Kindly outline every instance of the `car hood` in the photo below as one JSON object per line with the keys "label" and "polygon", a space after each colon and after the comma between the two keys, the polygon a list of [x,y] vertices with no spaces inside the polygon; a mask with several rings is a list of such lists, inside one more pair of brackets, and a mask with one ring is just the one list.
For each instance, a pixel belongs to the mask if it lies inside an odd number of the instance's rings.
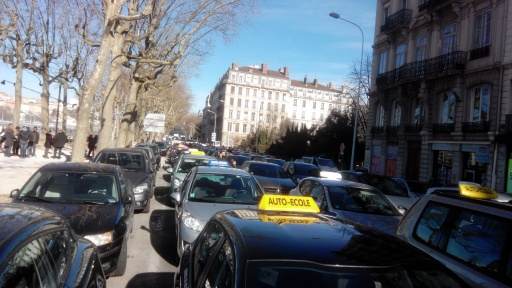
{"label": "car hood", "polygon": [[139,171],[124,171],[124,173],[126,177],[131,184],[135,187],[143,183],[144,182],[148,181],[148,176],[146,173]]}
{"label": "car hood", "polygon": [[35,206],[42,207],[55,212],[66,218],[73,229],[76,233],[82,236],[96,234],[114,230],[115,226],[120,222],[123,208],[121,204],[119,203],[104,205],[98,205],[62,203],[31,202],[30,204]]}
{"label": "car hood", "polygon": [[238,209],[256,209],[257,204],[252,205],[244,204],[229,204],[205,202],[199,202],[187,201],[183,208],[186,212],[190,213],[192,217],[196,218],[204,226],[209,220],[209,219],[217,213],[222,211]]}
{"label": "car hood", "polygon": [[291,189],[295,187],[296,186],[294,182],[291,179],[287,178],[274,178],[259,176],[255,176],[255,177],[260,184],[261,186],[266,187],[285,187]]}
{"label": "car hood", "polygon": [[401,206],[407,209],[411,209],[409,208],[420,198],[418,197],[408,197],[396,196],[384,195],[397,207]]}
{"label": "car hood", "polygon": [[334,210],[338,218],[343,219],[347,219],[362,225],[370,227],[390,235],[395,235],[397,228],[402,217],[400,216],[389,216],[372,214],[352,212],[348,211],[340,210]]}

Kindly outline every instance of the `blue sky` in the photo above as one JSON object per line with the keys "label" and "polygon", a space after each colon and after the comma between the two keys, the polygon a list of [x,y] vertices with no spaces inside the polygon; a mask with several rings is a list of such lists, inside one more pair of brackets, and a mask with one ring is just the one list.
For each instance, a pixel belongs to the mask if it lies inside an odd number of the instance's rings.
{"label": "blue sky", "polygon": [[[205,98],[232,62],[242,65],[268,64],[270,69],[276,69],[284,66],[288,66],[291,78],[302,79],[306,75],[311,79],[316,78],[322,83],[332,82],[339,85],[346,79],[352,65],[359,59],[361,42],[359,31],[350,24],[330,18],[328,14],[333,11],[361,25],[365,33],[365,51],[370,52],[373,39],[376,0],[257,0],[254,14],[241,20],[236,33],[227,41],[217,39],[213,48],[200,64],[191,71],[188,83],[194,98],[192,109],[194,113],[203,107]],[[8,66],[0,62],[0,80],[15,81],[14,71]],[[40,90],[38,78],[30,73],[25,73],[24,85],[36,90]],[[14,92],[12,84],[0,85],[0,90],[13,96]],[[25,90],[24,95],[28,97],[40,97],[37,93]],[[57,97],[57,86],[53,85],[51,91],[52,97]]]}

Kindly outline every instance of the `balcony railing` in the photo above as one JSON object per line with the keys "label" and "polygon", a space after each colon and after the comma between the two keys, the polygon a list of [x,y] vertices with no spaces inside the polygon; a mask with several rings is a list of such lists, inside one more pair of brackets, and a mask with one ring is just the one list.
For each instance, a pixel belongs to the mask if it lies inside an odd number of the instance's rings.
{"label": "balcony railing", "polygon": [[388,136],[395,137],[397,136],[400,128],[399,126],[388,126],[386,130],[386,133]]}
{"label": "balcony railing", "polygon": [[483,47],[477,48],[470,50],[470,53],[469,60],[473,60],[486,57],[490,55],[490,45],[488,45]]}
{"label": "balcony railing", "polygon": [[453,132],[455,127],[454,123],[437,123],[432,125],[432,131],[435,133],[449,133]]}
{"label": "balcony railing", "polygon": [[485,132],[489,131],[489,122],[487,121],[483,121],[479,122],[463,122],[462,127],[463,132],[473,133],[478,132]]}
{"label": "balcony railing", "polygon": [[423,125],[419,124],[413,124],[411,125],[406,125],[405,128],[405,132],[408,133],[418,133],[423,129]]}
{"label": "balcony railing", "polygon": [[385,22],[381,27],[381,32],[384,33],[388,33],[393,32],[399,29],[408,27],[412,20],[412,10],[408,9],[402,9],[397,12],[387,17],[386,16]]}
{"label": "balcony railing", "polygon": [[377,77],[377,85],[383,89],[403,84],[417,81],[425,79],[433,79],[444,76],[458,73],[464,70],[467,59],[467,52],[460,51],[456,51],[426,60],[409,63],[391,71],[380,74]]}
{"label": "balcony railing", "polygon": [[420,11],[426,10],[427,9],[431,9],[440,4],[446,1],[447,0],[419,0],[418,9]]}
{"label": "balcony railing", "polygon": [[385,130],[385,128],[383,127],[377,127],[375,126],[371,128],[371,133],[375,135],[376,134],[383,134]]}

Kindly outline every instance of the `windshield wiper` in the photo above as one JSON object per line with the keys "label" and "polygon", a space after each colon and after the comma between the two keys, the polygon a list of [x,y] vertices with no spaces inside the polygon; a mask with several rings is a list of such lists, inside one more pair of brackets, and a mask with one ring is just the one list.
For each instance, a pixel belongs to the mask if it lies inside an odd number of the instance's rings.
{"label": "windshield wiper", "polygon": [[17,199],[23,200],[36,201],[41,202],[45,202],[49,203],[56,202],[56,201],[49,200],[44,198],[37,197],[37,196],[28,195],[24,195],[22,196],[21,196]]}

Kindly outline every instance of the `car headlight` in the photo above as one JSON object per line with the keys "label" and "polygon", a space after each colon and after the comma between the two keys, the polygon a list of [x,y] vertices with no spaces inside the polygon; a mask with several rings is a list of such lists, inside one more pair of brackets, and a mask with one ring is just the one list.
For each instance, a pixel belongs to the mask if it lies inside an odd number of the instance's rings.
{"label": "car headlight", "polygon": [[111,243],[113,240],[113,231],[108,231],[110,232],[100,233],[102,234],[88,235],[84,236],[84,238],[92,242],[97,246],[100,246]]}
{"label": "car headlight", "polygon": [[181,181],[180,180],[175,178],[173,182],[175,188],[179,187],[181,183]]}
{"label": "car headlight", "polygon": [[182,221],[183,219],[183,224],[188,228],[192,230],[197,232],[201,232],[203,228],[203,226],[196,218],[192,217],[190,213],[186,212],[183,212],[183,216]]}
{"label": "car headlight", "polygon": [[149,185],[147,183],[143,183],[139,185],[134,188],[133,191],[135,193],[142,193],[146,191],[147,189],[148,191]]}

